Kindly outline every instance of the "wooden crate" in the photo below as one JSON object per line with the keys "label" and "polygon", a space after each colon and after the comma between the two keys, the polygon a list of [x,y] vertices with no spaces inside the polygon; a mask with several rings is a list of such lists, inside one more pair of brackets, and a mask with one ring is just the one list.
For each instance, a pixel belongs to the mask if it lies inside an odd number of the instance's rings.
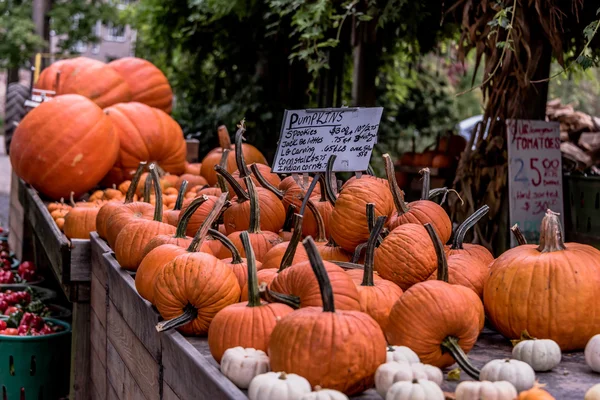
{"label": "wooden crate", "polygon": [[191,162],[189,163],[194,163],[199,161],[199,141],[196,139],[186,139],[186,146],[187,150],[186,155],[186,161]]}

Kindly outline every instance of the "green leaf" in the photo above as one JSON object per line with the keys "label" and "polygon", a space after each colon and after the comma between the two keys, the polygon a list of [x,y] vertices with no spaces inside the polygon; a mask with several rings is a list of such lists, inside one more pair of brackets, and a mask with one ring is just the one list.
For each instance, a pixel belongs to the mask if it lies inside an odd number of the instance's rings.
{"label": "green leaf", "polygon": [[593,67],[595,63],[594,59],[586,55],[579,55],[576,60],[577,64],[579,64],[583,70]]}

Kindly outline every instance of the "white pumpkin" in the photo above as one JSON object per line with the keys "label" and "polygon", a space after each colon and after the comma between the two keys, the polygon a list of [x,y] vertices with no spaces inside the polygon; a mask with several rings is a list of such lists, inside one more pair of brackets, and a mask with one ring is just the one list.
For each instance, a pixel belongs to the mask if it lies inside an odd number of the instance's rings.
{"label": "white pumpkin", "polygon": [[594,371],[600,373],[600,334],[597,334],[590,339],[587,344],[584,352],[587,365]]}
{"label": "white pumpkin", "polygon": [[420,363],[409,364],[408,362],[399,362],[391,361],[383,364],[379,366],[375,374],[375,384],[377,392],[384,398],[391,385],[399,381],[411,381],[414,379],[422,379],[432,381],[439,385],[443,382],[443,372],[438,368],[433,366]]}
{"label": "white pumpkin", "polygon": [[419,363],[420,361],[419,357],[414,351],[409,348],[405,346],[388,346],[386,356],[387,357],[386,362],[395,361],[404,361],[410,363]]}
{"label": "white pumpkin", "polygon": [[248,396],[249,400],[300,400],[306,394],[311,392],[311,384],[304,378],[295,374],[287,374],[284,372],[269,372],[256,376],[251,382],[248,389]]}
{"label": "white pumpkin", "polygon": [[558,365],[561,360],[561,350],[559,346],[555,341],[548,339],[534,339],[521,341],[512,349],[512,356],[514,359],[522,361],[530,365],[534,371],[549,371]]}
{"label": "white pumpkin", "polygon": [[593,386],[586,392],[584,399],[585,400],[600,400],[600,384],[597,384]]}
{"label": "white pumpkin", "polygon": [[269,359],[265,352],[251,348],[245,348],[239,347],[230,348],[225,351],[221,360],[221,372],[238,387],[242,389],[247,389],[255,376],[269,372]]}
{"label": "white pumpkin", "polygon": [[524,391],[533,387],[535,383],[535,373],[531,367],[526,363],[518,360],[510,359],[497,359],[489,362],[481,369],[480,376],[480,381],[507,381],[514,385],[518,392]]}
{"label": "white pumpkin", "polygon": [[506,381],[499,381],[495,382],[485,381],[480,382],[474,381],[462,381],[456,388],[455,394],[456,400],[514,400],[517,396],[517,391],[511,383]]}
{"label": "white pumpkin", "polygon": [[314,391],[310,393],[303,395],[300,400],[349,400],[349,398],[343,393],[336,390],[328,389],[323,389],[318,386],[316,386]]}
{"label": "white pumpkin", "polygon": [[391,386],[385,397],[386,400],[444,400],[445,396],[440,387],[434,382],[421,379],[417,379],[410,381],[400,381]]}

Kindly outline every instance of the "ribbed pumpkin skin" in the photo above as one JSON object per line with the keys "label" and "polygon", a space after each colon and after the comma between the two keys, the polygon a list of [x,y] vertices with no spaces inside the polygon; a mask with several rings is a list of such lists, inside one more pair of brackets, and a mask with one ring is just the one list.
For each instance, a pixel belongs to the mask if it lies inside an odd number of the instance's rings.
{"label": "ribbed pumpkin skin", "polygon": [[[247,266],[247,262],[245,258],[242,258],[242,263],[232,263],[232,258],[226,258],[220,260],[229,268],[230,268],[235,275],[239,285],[242,289],[247,283],[248,277]],[[263,267],[262,266],[261,262],[255,261],[257,270]]]}
{"label": "ribbed pumpkin skin", "polygon": [[[128,84],[117,72],[102,62],[84,57],[78,57],[71,59],[58,61],[42,71],[35,87],[44,90],[55,90],[57,95],[70,94],[79,94],[91,100],[101,108],[109,107],[114,104],[132,101],[132,95]],[[56,88],[56,78],[58,70],[60,73],[58,88]]]}
{"label": "ribbed pumpkin skin", "polygon": [[[221,158],[223,152],[221,148],[215,148],[208,153],[201,162],[201,175],[208,181],[209,185],[214,186],[217,182],[217,175],[213,167],[220,164]],[[254,163],[267,165],[267,161],[260,151],[256,147],[244,143],[242,147],[245,160],[248,165]],[[235,172],[237,168],[235,157],[235,145],[230,146],[231,151],[228,156],[226,170],[231,173]]]}
{"label": "ribbed pumpkin skin", "polygon": [[[326,201],[318,201],[313,195],[313,200],[311,200],[318,210],[322,218],[324,223],[325,233],[325,237],[330,238],[329,227],[329,223],[331,216],[333,212],[333,207],[330,202]],[[303,227],[303,237],[312,236],[313,238],[317,237],[318,233],[318,227],[313,213],[310,209],[305,212]]]}
{"label": "ribbed pumpkin skin", "polygon": [[386,181],[381,179],[367,176],[364,176],[360,179],[355,179],[346,183],[342,189],[337,200],[330,219],[330,232],[331,236],[339,246],[352,253],[356,246],[367,241],[369,236],[369,232],[366,213],[366,204],[371,203],[375,203],[375,216],[389,216],[394,209],[394,203]]}
{"label": "ribbed pumpkin skin", "polygon": [[76,207],[71,209],[65,217],[65,221],[63,229],[65,236],[71,239],[77,238],[78,239],[89,239],[89,233],[96,230],[96,217],[99,211],[99,208],[80,207]]}
{"label": "ribbed pumpkin skin", "polygon": [[[262,269],[274,268],[276,269],[280,268],[280,265],[289,244],[289,242],[284,242],[276,245],[267,252],[263,259]],[[302,243],[299,243],[296,249],[294,256],[290,265],[294,265],[301,262],[308,260],[308,256],[306,252]]]}
{"label": "ribbed pumpkin skin", "polygon": [[39,191],[52,199],[68,198],[71,192],[77,197],[94,187],[110,169],[110,165],[114,164],[119,152],[119,138],[110,121],[98,106],[86,98],[76,95],[56,96],[52,101],[43,103],[27,114],[16,129],[11,143],[10,158],[12,167],[16,174]]}
{"label": "ribbed pumpkin skin", "polygon": [[[264,188],[258,187],[255,189],[258,197],[260,212],[260,227],[262,231],[278,232],[284,226],[286,214],[284,207],[276,195]],[[231,206],[224,212],[223,221],[228,235],[232,233],[247,230],[249,226],[250,218],[250,201],[245,201],[239,204],[236,198],[233,198]]]}
{"label": "ribbed pumpkin skin", "polygon": [[187,304],[192,304],[198,311],[197,317],[189,323],[178,328],[180,332],[189,335],[205,335],[213,318],[219,311],[227,306],[238,302],[240,295],[240,289],[233,272],[214,256],[204,253],[197,252],[180,255],[163,267],[157,278],[154,296],[154,303],[164,320],[169,320],[181,315]]}
{"label": "ribbed pumpkin skin", "polygon": [[306,378],[312,385],[341,391],[349,395],[359,393],[373,386],[375,370],[386,361],[386,342],[379,326],[370,316],[361,312],[338,310],[334,313],[324,312],[319,307],[308,307],[293,312],[282,319],[276,326],[272,333],[269,346],[269,356],[272,370],[298,374]]}
{"label": "ribbed pumpkin skin", "polygon": [[125,81],[128,85],[132,96],[131,101],[143,103],[149,106],[160,109],[168,113],[172,111],[173,94],[172,90],[166,77],[161,70],[148,61],[134,57],[126,57],[109,62],[108,66],[115,70]]}
{"label": "ribbed pumpkin skin", "polygon": [[[308,180],[308,183],[304,184],[303,177],[299,177],[303,185],[303,188],[295,181],[293,177],[289,176],[280,181],[278,189],[283,192],[282,202],[285,210],[287,210],[290,204],[296,205],[297,211],[301,206],[306,189],[308,189],[312,181],[310,176]],[[309,210],[304,213],[303,225],[303,234],[307,235],[313,232],[315,233],[311,236],[316,236],[317,228],[316,220],[312,212]],[[313,190],[311,198],[313,198],[315,203],[320,195],[320,187],[318,184]],[[327,227],[329,216],[332,212],[328,212],[329,215],[322,215]]]}
{"label": "ribbed pumpkin skin", "polygon": [[[186,229],[186,235],[192,237],[193,237],[211,211],[217,201],[217,197],[208,195],[208,200],[201,204],[192,215],[189,220]],[[184,201],[177,223],[178,224],[180,223],[185,211],[193,199],[189,199]]]}
{"label": "ribbed pumpkin skin", "polygon": [[[461,253],[447,257],[448,269],[448,282],[451,284],[464,286],[472,290],[481,298],[483,297],[483,290],[485,281],[489,273],[489,267],[480,260],[467,254]],[[437,271],[434,271],[429,278],[429,280],[433,280],[437,279]]]}
{"label": "ribbed pumpkin skin", "polygon": [[600,332],[600,310],[598,306],[598,294],[600,290],[600,251],[590,246],[576,243],[565,243],[566,250],[539,253],[536,245],[521,245],[507,251],[492,264],[484,288],[484,300],[488,317],[501,334],[512,339],[518,339],[523,329],[535,337],[555,340],[563,351],[583,349],[590,338]]}
{"label": "ribbed pumpkin skin", "polygon": [[110,247],[114,249],[116,240],[118,235],[125,226],[139,218],[146,220],[152,220],[154,216],[154,208],[151,204],[142,202],[132,202],[134,203],[123,204],[118,208],[113,211],[111,216],[110,216],[106,225],[106,239],[110,246]]}
{"label": "ribbed pumpkin skin", "polygon": [[[255,253],[256,260],[262,262],[265,255],[271,248],[282,241],[280,237],[275,233],[267,231],[262,231],[259,233],[249,233],[250,242]],[[240,253],[242,257],[245,257],[246,255],[241,242],[239,232],[234,232],[227,237],[233,243]],[[222,259],[229,257],[230,253],[223,245],[217,256]]]}
{"label": "ribbed pumpkin skin", "polygon": [[[318,282],[308,261],[305,261],[291,266],[285,269],[276,276],[269,286],[270,289],[276,292],[298,296],[300,299],[300,307],[322,307],[322,300]],[[343,269],[336,265],[329,262],[324,261],[325,268],[329,276],[334,295],[335,306],[336,310],[360,310],[359,295],[355,285],[351,278]]]}
{"label": "ribbed pumpkin skin", "polygon": [[479,298],[471,289],[435,280],[415,285],[403,293],[392,309],[387,327],[385,331],[389,344],[407,346],[417,354],[423,364],[431,364],[442,369],[455,363],[454,358],[448,353],[443,353],[441,343],[446,337],[451,336],[458,338],[458,343],[465,352],[469,352],[474,345],[483,326],[485,317],[483,307]]}
{"label": "ribbed pumpkin skin", "polygon": [[494,260],[495,259],[488,249],[483,246],[477,244],[463,243],[463,249],[451,249],[451,246],[445,246],[445,252],[447,256],[458,254],[466,254],[477,258],[487,266],[489,267]]}
{"label": "ribbed pumpkin skin", "polygon": [[141,220],[126,225],[118,235],[116,239],[114,248],[115,256],[122,268],[134,271],[136,271],[144,256],[144,249],[150,240],[158,235],[171,234],[175,234],[176,228],[163,222]]}
{"label": "ribbed pumpkin skin", "polygon": [[119,157],[113,168],[104,181],[108,184],[117,183],[130,179],[135,171],[140,161],[154,161],[166,172],[177,175],[185,173],[186,145],[182,131],[176,121],[163,111],[140,103],[133,102],[117,104],[104,110],[112,122],[115,130],[118,134],[121,141]]}
{"label": "ribbed pumpkin skin", "polygon": [[426,200],[419,200],[407,204],[409,211],[406,213],[399,216],[395,213],[390,217],[389,224],[389,229],[392,230],[398,226],[408,223],[422,224],[431,223],[441,239],[442,243],[446,243],[450,238],[452,234],[452,224],[447,214],[443,208],[434,202]]}
{"label": "ribbed pumpkin skin", "polygon": [[102,239],[106,239],[106,233],[108,220],[114,211],[125,204],[121,202],[108,202],[101,207],[96,217],[96,231]]}
{"label": "ribbed pumpkin skin", "polygon": [[[274,279],[278,273],[277,269],[270,268],[266,269],[263,268],[257,272],[258,281],[259,287],[261,283],[266,283],[268,286]],[[242,287],[241,296],[241,301],[248,301],[248,287],[247,283]]]}
{"label": "ribbed pumpkin skin", "polygon": [[172,244],[164,244],[154,248],[145,255],[140,264],[135,276],[135,282],[136,288],[141,297],[154,304],[154,293],[157,277],[160,272],[165,265],[173,260],[178,256],[186,253],[186,249],[182,247]]}
{"label": "ribbed pumpkin skin", "polygon": [[419,224],[403,224],[392,231],[375,251],[374,263],[375,269],[382,278],[392,281],[405,290],[417,283],[427,280],[432,273],[437,270],[437,261],[434,248],[425,228]]}
{"label": "ribbed pumpkin skin", "polygon": [[331,246],[324,242],[322,243],[316,243],[318,251],[324,261],[338,261],[349,262],[353,256],[347,252],[339,246]]}

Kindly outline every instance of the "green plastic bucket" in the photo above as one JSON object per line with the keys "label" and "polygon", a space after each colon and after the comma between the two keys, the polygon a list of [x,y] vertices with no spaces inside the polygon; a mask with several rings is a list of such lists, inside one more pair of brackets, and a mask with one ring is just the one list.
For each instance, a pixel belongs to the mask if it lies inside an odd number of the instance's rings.
{"label": "green plastic bucket", "polygon": [[0,335],[0,394],[2,399],[11,400],[55,400],[68,395],[69,386],[71,330],[70,324],[51,318],[45,318],[45,320],[64,327],[65,331],[43,336],[10,336]]}

